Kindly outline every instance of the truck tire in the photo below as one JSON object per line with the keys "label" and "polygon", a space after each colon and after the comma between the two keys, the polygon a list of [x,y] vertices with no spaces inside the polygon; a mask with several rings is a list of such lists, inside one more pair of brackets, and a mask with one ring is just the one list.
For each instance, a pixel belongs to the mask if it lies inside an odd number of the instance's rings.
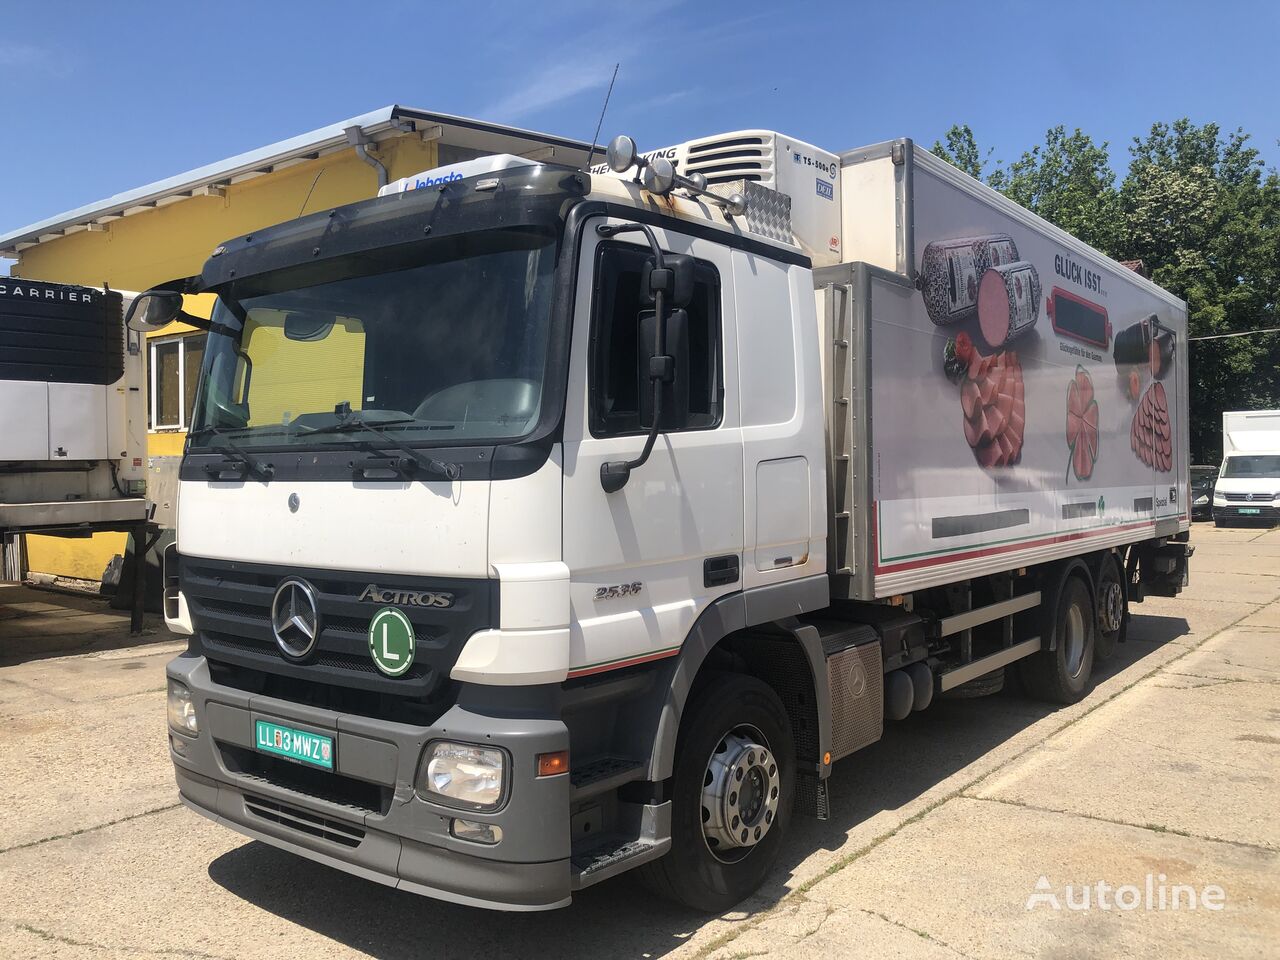
{"label": "truck tire", "polygon": [[1118,643],[1124,642],[1127,629],[1128,607],[1123,574],[1119,563],[1114,554],[1108,554],[1104,559],[1099,570],[1097,596],[1098,629],[1095,650],[1095,660],[1102,662],[1111,659],[1115,654]]}
{"label": "truck tire", "polygon": [[1040,651],[1022,661],[1021,674],[1025,689],[1032,698],[1065,705],[1078,702],[1087,694],[1090,685],[1097,633],[1097,624],[1094,600],[1088,586],[1080,576],[1067,576],[1058,592],[1055,608],[1044,619],[1041,634],[1043,645]]}
{"label": "truck tire", "polygon": [[702,912],[724,912],[757,890],[777,860],[794,805],[795,751],[790,720],[775,691],[756,677],[719,672],[708,679],[681,721],[672,786],[672,849],[661,859],[638,868],[642,880],[656,893]]}

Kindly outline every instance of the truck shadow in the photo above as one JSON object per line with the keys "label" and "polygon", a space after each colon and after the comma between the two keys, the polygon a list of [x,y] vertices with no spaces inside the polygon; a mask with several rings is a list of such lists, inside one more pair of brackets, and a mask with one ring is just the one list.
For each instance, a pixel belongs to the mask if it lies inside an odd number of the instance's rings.
{"label": "truck shadow", "polygon": [[[625,875],[577,894],[571,908],[549,913],[495,913],[422,898],[333,870],[257,842],[249,842],[211,862],[208,874],[215,883],[254,906],[382,960],[462,955],[577,958],[662,956],[681,946],[710,919],[653,897],[633,876]],[[728,917],[738,924],[780,901],[797,866],[820,850],[834,851],[848,844],[848,834],[880,813],[899,809],[1051,713],[1054,707],[1022,698],[1014,684],[1001,695],[977,700],[939,700],[928,710],[897,723],[887,723],[883,740],[836,765],[832,778],[832,816],[826,822],[798,816],[793,825],[780,862],[763,889]],[[1099,683],[1125,670],[1160,647],[1190,632],[1183,618],[1133,616],[1130,641],[1120,646],[1115,657],[1094,671]]]}

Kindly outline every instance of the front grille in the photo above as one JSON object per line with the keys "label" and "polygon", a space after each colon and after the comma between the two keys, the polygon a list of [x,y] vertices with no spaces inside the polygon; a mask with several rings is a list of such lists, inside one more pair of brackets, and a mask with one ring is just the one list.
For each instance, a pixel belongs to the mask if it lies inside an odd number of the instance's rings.
{"label": "front grille", "polygon": [[1223,494],[1226,500],[1230,502],[1249,502],[1259,504],[1272,505],[1274,498],[1270,493],[1256,493],[1252,494],[1227,492]]}
{"label": "front grille", "polygon": [[[497,583],[489,579],[422,578],[245,563],[180,556],[178,581],[190,608],[201,651],[212,662],[295,679],[425,701],[441,692],[464,643],[473,633],[498,624]],[[452,594],[453,602],[448,608],[395,605],[410,620],[416,640],[414,664],[400,677],[386,677],[376,668],[369,651],[368,627],[373,614],[385,604],[359,601],[369,583],[389,592],[406,591]],[[277,644],[271,625],[271,606],[279,583],[290,576],[306,580],[315,591],[321,626],[313,651],[301,661],[286,659]]]}
{"label": "front grille", "polygon": [[303,833],[351,848],[358,847],[365,837],[365,829],[313,813],[293,806],[269,799],[246,794],[244,798],[246,810],[257,817]]}

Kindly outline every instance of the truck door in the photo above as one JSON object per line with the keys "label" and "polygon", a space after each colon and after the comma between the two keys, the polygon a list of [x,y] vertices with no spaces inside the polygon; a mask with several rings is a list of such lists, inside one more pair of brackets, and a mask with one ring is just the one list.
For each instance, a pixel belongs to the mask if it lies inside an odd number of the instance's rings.
{"label": "truck door", "polygon": [[641,272],[650,247],[634,233],[599,239],[594,219],[586,224],[580,254],[564,437],[564,560],[571,572],[571,677],[594,674],[675,654],[697,616],[717,597],[740,589],[744,535],[742,432],[740,428],[733,275],[727,248],[668,230],[654,230],[664,251],[696,257],[695,292],[689,307],[689,418],[685,429],[659,434],[650,457],[621,490],[607,494],[600,484],[601,463],[637,457],[647,432],[641,421],[641,391],[650,390],[647,369],[641,371],[638,338],[641,316],[647,308],[640,300]]}

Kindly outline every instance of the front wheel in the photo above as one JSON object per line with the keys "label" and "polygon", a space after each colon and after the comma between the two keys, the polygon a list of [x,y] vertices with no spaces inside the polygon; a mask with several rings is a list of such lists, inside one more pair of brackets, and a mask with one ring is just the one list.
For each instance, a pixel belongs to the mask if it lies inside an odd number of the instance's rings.
{"label": "front wheel", "polygon": [[735,674],[715,674],[701,686],[680,725],[672,790],[672,849],[664,858],[640,868],[644,881],[659,894],[703,912],[724,912],[757,890],[777,860],[794,803],[795,751],[789,718],[779,698],[769,686],[754,677]]}

